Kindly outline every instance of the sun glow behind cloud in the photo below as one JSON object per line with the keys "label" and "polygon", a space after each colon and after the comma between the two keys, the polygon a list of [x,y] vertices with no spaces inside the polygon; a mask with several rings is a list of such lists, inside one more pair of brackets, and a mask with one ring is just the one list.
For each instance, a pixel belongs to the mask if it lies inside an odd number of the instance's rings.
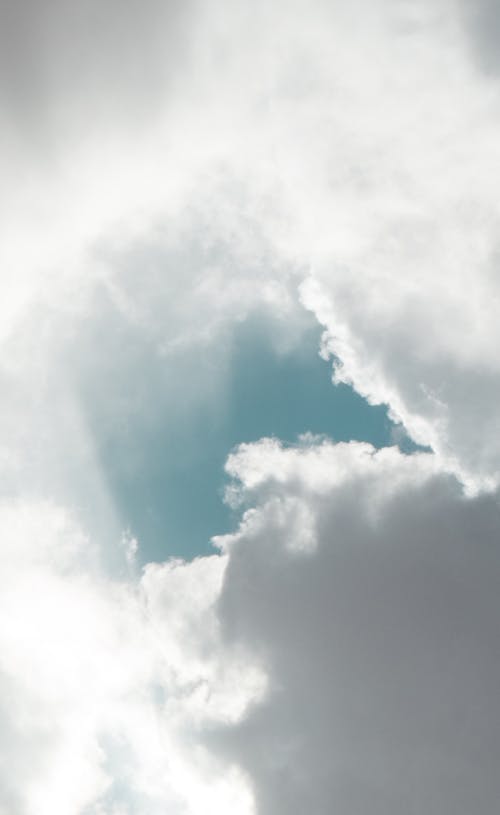
{"label": "sun glow behind cloud", "polygon": [[[213,2],[89,3],[80,9],[62,0],[40,4],[25,0],[1,10],[2,235],[0,487],[0,718],[5,759],[0,774],[0,815],[225,815],[297,815],[306,811],[396,815],[403,811],[489,815],[498,799],[496,702],[498,682],[498,302],[498,73],[493,52],[496,17],[488,0],[478,1],[474,15],[459,2]],[[226,456],[226,495],[233,512],[231,530],[213,508]],[[428,451],[404,455],[390,442],[405,431]],[[165,555],[196,554],[214,532],[216,549],[185,563]],[[330,362],[338,385],[328,385]]]}

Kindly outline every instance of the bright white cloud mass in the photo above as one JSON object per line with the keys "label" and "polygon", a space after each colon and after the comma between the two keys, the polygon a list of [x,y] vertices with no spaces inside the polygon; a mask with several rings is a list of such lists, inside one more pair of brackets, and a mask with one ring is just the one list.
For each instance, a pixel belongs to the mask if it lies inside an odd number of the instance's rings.
{"label": "bright white cloud mass", "polygon": [[[499,256],[500,12],[491,0],[332,0],[87,2],[0,2],[1,245],[0,406],[0,815],[401,815],[492,815],[500,799],[500,507],[500,293]],[[148,564],[119,510],[104,461],[113,438],[130,439],[139,414],[153,450],[159,422],[184,441],[197,416],[196,445],[203,445],[203,427],[224,419],[230,395],[231,339],[238,326],[256,315],[270,325],[273,354],[299,350],[312,315],[324,337],[318,352],[333,361],[334,382],[347,382],[372,405],[383,405],[420,448],[412,454],[303,433],[292,446],[272,437],[226,450],[226,499],[236,518],[234,532],[215,537],[213,554],[190,559],[164,557]],[[116,458],[140,482],[146,456]],[[188,458],[182,442],[170,455]]]}

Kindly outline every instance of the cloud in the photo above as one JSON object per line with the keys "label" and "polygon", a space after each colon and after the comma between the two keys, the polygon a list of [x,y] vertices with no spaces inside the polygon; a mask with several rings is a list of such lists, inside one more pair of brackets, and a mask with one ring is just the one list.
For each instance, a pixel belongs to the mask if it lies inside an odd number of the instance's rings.
{"label": "cloud", "polygon": [[[497,255],[498,209],[494,173],[498,151],[495,77],[486,77],[472,57],[469,40],[475,26],[454,3],[327,4],[318,0],[311,4],[242,4],[205,7],[151,4],[147,15],[133,2],[119,15],[113,7],[86,9],[83,22],[64,4],[54,4],[41,26],[36,13],[12,18],[10,67],[21,85],[33,74],[52,77],[27,97],[44,99],[42,110],[58,110],[50,131],[55,141],[34,152],[16,137],[7,142],[3,213],[7,238],[2,247],[7,294],[2,305],[2,331],[7,333],[34,300],[65,312],[94,303],[95,288],[105,285],[126,318],[155,333],[159,347],[171,350],[213,335],[219,325],[242,318],[254,306],[285,310],[297,301],[296,288],[303,279],[302,300],[328,329],[327,347],[341,360],[336,373],[373,402],[386,402],[419,442],[429,444],[473,486],[490,485],[498,479],[497,386]],[[102,93],[109,119],[82,112],[84,125],[75,128],[64,94],[75,88],[75,97],[98,105]],[[31,37],[37,70],[29,72],[23,50]],[[143,115],[137,115],[137,97],[152,99]],[[34,134],[42,130],[42,116],[35,115]],[[117,112],[112,101],[122,98],[124,114]],[[81,52],[81,70],[69,70]],[[3,117],[14,120],[7,101]]]}
{"label": "cloud", "polygon": [[[495,714],[500,665],[498,656],[497,599],[500,559],[497,543],[499,512],[497,497],[465,498],[455,478],[437,473],[429,454],[406,457],[394,450],[375,451],[364,444],[321,444],[293,450],[267,441],[241,448],[229,461],[229,471],[239,479],[249,508],[238,532],[219,541],[230,558],[218,609],[227,641],[245,646],[263,659],[270,678],[266,699],[233,728],[218,732],[213,741],[224,755],[237,757],[253,781],[259,815],[312,811],[398,813],[403,810],[445,813],[491,812],[499,793],[495,760],[500,734]],[[296,542],[310,541],[312,534],[315,546],[297,547]]]}
{"label": "cloud", "polygon": [[480,0],[475,4],[460,3],[463,16],[464,30],[471,46],[473,54],[478,65],[486,74],[493,75],[498,73],[499,66],[498,55],[498,40],[500,32],[500,19],[498,7],[494,0]]}
{"label": "cloud", "polygon": [[0,811],[15,815],[62,812],[107,815],[164,812],[165,807],[191,815],[203,812],[292,813],[311,807],[322,813],[338,806],[347,814],[366,810],[388,814],[413,807],[432,813],[489,813],[499,794],[495,761],[499,736],[494,714],[499,674],[496,615],[500,561],[497,543],[499,516],[497,495],[466,498],[456,477],[442,473],[433,454],[402,455],[395,447],[377,451],[362,443],[338,444],[307,438],[297,447],[285,448],[274,439],[240,447],[226,465],[244,513],[238,531],[217,540],[222,555],[148,565],[139,573],[123,552],[123,577],[110,576],[98,552],[64,509],[48,504],[2,505],[0,672],[2,732],[6,758],[1,771]]}
{"label": "cloud", "polygon": [[[496,770],[498,519],[498,494],[470,496],[476,488],[494,488],[499,478],[498,387],[498,114],[496,72],[479,63],[474,47],[493,53],[487,2],[472,22],[455,3],[279,2],[192,4],[87,4],[83,12],[62,2],[4,8],[1,119],[3,131],[0,336],[2,505],[1,512],[0,717],[5,758],[0,781],[0,811],[10,815],[112,815],[148,812],[230,813],[364,812],[490,813],[499,795]],[[148,361],[167,367],[169,381],[213,408],[223,389],[226,330],[255,310],[275,314],[297,336],[300,301],[325,328],[323,354],[334,354],[336,374],[371,401],[385,403],[419,443],[432,445],[435,455],[408,456],[363,445],[330,445],[306,436],[297,448],[284,449],[275,439],[241,447],[228,458],[232,502],[245,510],[239,531],[220,540],[221,556],[149,566],[141,574],[123,547],[121,523],[98,458],[89,405],[111,423],[165,404],[141,380]],[[198,376],[200,346],[222,370]],[[170,420],[187,408],[172,400]]]}
{"label": "cloud", "polygon": [[104,6],[94,1],[79,9],[65,0],[51,0],[42,7],[31,0],[23,0],[14,6],[5,2],[2,9],[1,61],[2,75],[0,91],[9,112],[31,130],[31,145],[41,147],[37,137],[54,138],[56,129],[60,127],[67,136],[66,125],[79,125],[91,115],[101,124],[125,117],[126,124],[131,124],[130,114],[143,115],[151,112],[150,104],[168,90],[175,63],[182,59],[185,29],[194,5],[189,3],[181,4],[173,0],[161,3],[154,0],[148,4],[148,13],[134,0],[125,4],[110,2]]}
{"label": "cloud", "polygon": [[189,563],[177,562],[148,567],[141,577],[118,580],[109,577],[82,533],[65,511],[52,505],[17,505],[0,507],[2,537],[1,572],[0,678],[3,761],[0,773],[0,811],[14,815],[61,813],[114,813],[120,805],[126,813],[163,812],[167,806],[184,813],[214,812],[252,812],[251,798],[245,779],[233,762],[220,762],[203,747],[200,734],[212,721],[234,723],[265,690],[265,678],[255,661],[249,665],[242,648],[235,648],[231,657],[221,641],[214,609],[227,559],[215,556]]}

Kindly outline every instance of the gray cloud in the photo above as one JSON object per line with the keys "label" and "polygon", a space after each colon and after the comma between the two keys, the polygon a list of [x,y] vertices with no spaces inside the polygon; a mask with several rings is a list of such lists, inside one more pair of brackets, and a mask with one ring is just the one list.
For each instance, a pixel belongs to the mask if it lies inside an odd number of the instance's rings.
{"label": "gray cloud", "polygon": [[[429,815],[489,815],[500,795],[497,766],[500,743],[498,689],[500,680],[499,615],[500,550],[497,542],[500,517],[497,495],[465,501],[456,481],[441,475],[396,487],[399,467],[419,469],[418,461],[386,466],[382,461],[370,472],[320,494],[307,484],[305,457],[296,461],[292,475],[282,477],[288,453],[268,469],[268,479],[261,487],[256,513],[230,545],[231,557],[219,610],[228,637],[252,648],[267,659],[271,690],[267,700],[236,729],[219,736],[219,746],[241,762],[254,781],[259,815],[295,815],[303,812],[396,815],[402,812],[425,812]],[[290,552],[289,541],[304,534],[295,501],[313,518],[318,550],[306,555]],[[340,466],[333,449],[330,468]],[[382,500],[376,495],[382,485],[387,492]]]}
{"label": "gray cloud", "polygon": [[93,129],[97,124],[131,124],[134,118],[150,114],[170,85],[182,55],[187,47],[187,21],[191,13],[192,2],[182,3],[177,0],[148,0],[147,4],[131,0],[124,3],[92,1],[84,4],[73,3],[68,0],[52,0],[42,3],[31,0],[21,0],[15,3],[3,0],[1,6],[0,61],[0,94],[6,109],[22,129],[27,141],[67,135],[67,129],[77,126]]}
{"label": "gray cloud", "polygon": [[500,8],[497,0],[476,0],[472,3],[462,0],[461,5],[465,33],[469,39],[474,56],[481,69],[490,74],[496,74],[500,69],[499,41],[500,37]]}

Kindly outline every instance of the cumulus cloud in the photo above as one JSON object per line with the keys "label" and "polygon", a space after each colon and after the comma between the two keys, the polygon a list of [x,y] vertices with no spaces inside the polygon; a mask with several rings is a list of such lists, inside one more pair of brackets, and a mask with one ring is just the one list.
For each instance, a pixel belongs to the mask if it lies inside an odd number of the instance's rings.
{"label": "cumulus cloud", "polygon": [[7,505],[2,508],[1,716],[7,757],[2,770],[1,805],[6,813],[87,813],[200,812],[282,813],[331,810],[395,813],[411,807],[437,813],[490,812],[499,795],[495,760],[500,736],[494,712],[499,676],[497,614],[499,509],[497,496],[466,498],[456,477],[441,472],[432,453],[405,456],[394,448],[377,451],[363,443],[338,444],[308,439],[293,449],[268,439],[236,450],[227,463],[240,504],[247,507],[237,532],[216,540],[222,555],[147,566],[142,573],[119,580],[105,576],[98,553],[63,509],[48,505]]}
{"label": "cumulus cloud", "polygon": [[[375,451],[366,445],[322,445],[286,450],[276,443],[264,442],[238,450],[228,464],[250,506],[237,533],[219,540],[230,558],[219,606],[226,641],[250,647],[266,661],[270,688],[266,699],[235,727],[219,732],[213,739],[221,753],[237,758],[252,778],[260,814],[340,811],[344,813],[420,811],[442,813],[490,812],[500,795],[496,767],[500,736],[496,711],[499,675],[497,605],[500,556],[497,545],[499,516],[498,497],[466,499],[456,478],[437,472],[431,455],[404,456],[394,450]],[[312,539],[314,546],[296,546]]]}
{"label": "cumulus cloud", "polygon": [[[1,569],[0,684],[3,756],[0,799],[1,815],[140,815],[158,812],[281,815],[303,811],[452,813],[491,813],[499,794],[494,761],[499,749],[495,712],[499,670],[497,636],[499,427],[498,298],[498,74],[495,55],[496,15],[491,3],[420,2],[356,2],[87,3],[83,9],[61,0],[42,4],[27,1],[1,6],[0,75],[2,135],[0,358]],[[244,512],[238,532],[217,540],[223,553],[188,563],[151,564],[140,572],[99,459],[96,422],[126,424],[134,410],[149,419],[159,408],[173,425],[195,400],[212,410],[223,400],[228,331],[255,309],[273,315],[290,338],[300,336],[304,306],[325,329],[322,354],[334,357],[335,379],[349,382],[372,403],[385,403],[416,440],[435,452],[408,457],[362,445],[332,445],[309,436],[289,450],[273,439],[239,447],[228,459],[229,501]],[[164,392],[148,383],[167,370]]]}

